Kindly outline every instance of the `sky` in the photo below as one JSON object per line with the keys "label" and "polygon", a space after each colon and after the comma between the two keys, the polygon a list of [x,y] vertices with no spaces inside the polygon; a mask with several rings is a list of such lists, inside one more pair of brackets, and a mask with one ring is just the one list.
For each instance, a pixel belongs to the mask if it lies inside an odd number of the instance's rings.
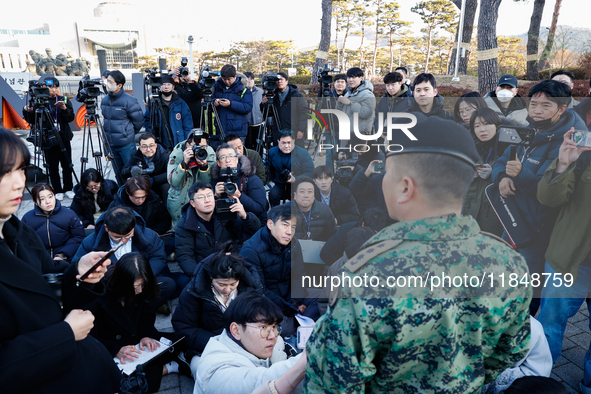
{"label": "sky", "polygon": [[[142,22],[157,36],[163,38],[172,35],[183,37],[192,34],[195,38],[194,50],[203,51],[209,50],[222,51],[229,49],[231,41],[270,40],[293,40],[297,49],[311,49],[318,46],[320,34],[321,0],[300,0],[296,1],[276,0],[224,0],[220,2],[198,0],[198,1],[175,2],[173,7],[168,4],[164,12],[162,4],[167,2],[152,0],[117,0],[137,5],[137,13],[131,17]],[[46,0],[27,0],[27,21],[70,23],[87,19],[94,19],[93,10],[100,2],[85,0],[60,0],[59,5],[48,7]],[[512,0],[503,0],[500,7],[497,35],[518,35],[527,32],[533,6],[533,0],[522,1],[517,3]],[[568,25],[580,27],[587,27],[586,19],[591,11],[591,0],[564,0],[559,19],[559,25]],[[21,3],[14,1],[3,3],[0,25],[18,26],[23,19],[15,19],[13,15],[22,15]],[[418,32],[422,24],[418,16],[409,10],[418,0],[399,0],[401,18],[414,23],[413,30]],[[546,0],[542,26],[550,26],[555,1]],[[177,38],[179,45],[184,44],[184,40]]]}

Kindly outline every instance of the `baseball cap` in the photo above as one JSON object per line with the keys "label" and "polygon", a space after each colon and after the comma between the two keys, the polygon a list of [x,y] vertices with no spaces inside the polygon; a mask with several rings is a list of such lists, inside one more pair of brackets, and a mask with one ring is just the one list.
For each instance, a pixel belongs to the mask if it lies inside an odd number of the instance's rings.
{"label": "baseball cap", "polygon": [[500,79],[497,86],[505,85],[509,85],[513,87],[513,88],[517,88],[518,84],[517,78],[515,76],[511,75],[503,75]]}

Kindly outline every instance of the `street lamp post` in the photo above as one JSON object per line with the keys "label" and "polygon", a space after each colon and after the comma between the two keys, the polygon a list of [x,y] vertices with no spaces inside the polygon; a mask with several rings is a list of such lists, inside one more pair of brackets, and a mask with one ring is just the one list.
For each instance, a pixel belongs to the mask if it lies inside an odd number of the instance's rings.
{"label": "street lamp post", "polygon": [[455,63],[455,74],[453,78],[452,77],[452,82],[459,82],[460,80],[459,75],[458,77],[459,71],[459,62],[462,42],[463,30],[463,25],[465,13],[466,0],[462,0],[460,12],[460,18],[458,30],[458,44]]}
{"label": "street lamp post", "polygon": [[189,45],[189,62],[190,78],[192,79],[194,76],[194,66],[193,51],[192,47],[194,40],[193,36],[189,35],[187,41]]}

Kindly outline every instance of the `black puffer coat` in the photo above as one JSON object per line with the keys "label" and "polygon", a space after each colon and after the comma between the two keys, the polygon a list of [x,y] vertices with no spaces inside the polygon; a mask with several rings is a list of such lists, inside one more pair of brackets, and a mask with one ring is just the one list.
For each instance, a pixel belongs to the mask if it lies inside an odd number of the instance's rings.
{"label": "black puffer coat", "polygon": [[146,227],[161,235],[167,232],[171,227],[171,218],[162,199],[153,191],[151,191],[148,197],[141,206],[136,206],[130,199],[126,191],[124,186],[122,186],[117,193],[109,207],[109,209],[125,206],[130,208],[140,215],[145,221]]}
{"label": "black puffer coat", "polygon": [[[89,225],[95,225],[94,215],[95,211],[90,209],[84,204],[83,197],[83,191],[80,186],[77,191],[70,207],[77,215],[81,221],[84,228],[85,228]],[[106,212],[106,211],[113,200],[114,196],[117,192],[118,186],[114,181],[108,179],[103,182],[102,188],[103,187],[105,197],[103,202],[98,204],[102,212]],[[94,207],[94,201],[93,203],[93,209]]]}
{"label": "black puffer coat", "polygon": [[[207,343],[211,337],[221,334],[224,327],[224,313],[215,298],[212,289],[212,279],[210,274],[211,262],[215,255],[211,254],[200,264],[194,277],[181,293],[178,304],[172,318],[173,327],[177,335],[184,336],[189,349],[186,355],[188,359],[202,353]],[[240,280],[237,290],[239,294],[255,291],[262,291],[262,286],[255,268],[249,263],[245,261],[245,274]]]}
{"label": "black puffer coat", "polygon": [[78,248],[85,237],[85,232],[81,222],[76,213],[66,207],[62,207],[60,201],[56,199],[56,204],[53,210],[47,216],[36,204],[34,209],[28,212],[23,216],[22,221],[33,229],[40,238],[49,254],[52,259],[59,253],[63,253],[70,260],[75,254]]}
{"label": "black puffer coat", "polygon": [[[329,206],[334,216],[337,220],[339,225],[346,223],[358,221],[361,217],[357,205],[356,201],[351,192],[348,188],[333,181],[331,188]],[[321,193],[319,189],[315,187],[315,199],[321,203]]]}
{"label": "black puffer coat", "polygon": [[336,224],[334,216],[330,208],[324,204],[315,200],[311,208],[310,219],[308,222],[308,215],[304,216],[295,202],[291,203],[297,219],[296,234],[295,233],[296,238],[303,240],[326,241],[336,233]]}

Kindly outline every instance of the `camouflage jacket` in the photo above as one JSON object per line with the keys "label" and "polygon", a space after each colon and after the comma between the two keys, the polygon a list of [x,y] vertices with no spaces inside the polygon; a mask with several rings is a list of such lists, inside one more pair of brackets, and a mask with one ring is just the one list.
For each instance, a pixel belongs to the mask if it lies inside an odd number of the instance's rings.
{"label": "camouflage jacket", "polygon": [[[358,393],[479,393],[484,384],[493,381],[504,369],[511,367],[528,353],[530,342],[529,304],[531,299],[531,288],[516,281],[509,283],[509,274],[516,274],[520,281],[528,272],[525,260],[501,240],[482,234],[474,218],[450,215],[443,217],[400,222],[388,227],[370,239],[359,253],[344,266],[341,274],[343,282],[327,313],[319,319],[307,344],[308,361],[306,369],[305,392]],[[456,279],[457,288],[451,284],[434,289],[417,285],[420,276],[425,284],[433,284],[435,275],[461,278],[462,284]],[[383,285],[388,277],[398,277],[399,287]],[[365,277],[368,285],[357,285]],[[411,277],[415,277],[415,287],[410,286]],[[347,278],[351,278],[353,285],[347,285]]]}

